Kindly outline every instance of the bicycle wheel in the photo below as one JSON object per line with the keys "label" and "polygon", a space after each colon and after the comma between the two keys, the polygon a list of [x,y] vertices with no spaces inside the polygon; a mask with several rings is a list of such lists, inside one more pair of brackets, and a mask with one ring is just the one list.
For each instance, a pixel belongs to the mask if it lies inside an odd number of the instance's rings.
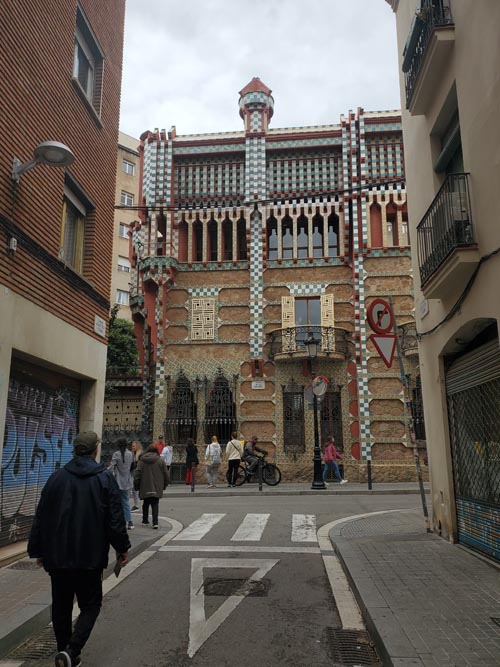
{"label": "bicycle wheel", "polygon": [[241,486],[246,480],[245,468],[244,467],[240,465],[237,471],[237,477],[236,475],[235,485],[237,486]]}
{"label": "bicycle wheel", "polygon": [[268,485],[273,486],[277,485],[281,480],[281,472],[277,466],[273,464],[266,463],[263,468],[262,473],[263,477],[263,481]]}

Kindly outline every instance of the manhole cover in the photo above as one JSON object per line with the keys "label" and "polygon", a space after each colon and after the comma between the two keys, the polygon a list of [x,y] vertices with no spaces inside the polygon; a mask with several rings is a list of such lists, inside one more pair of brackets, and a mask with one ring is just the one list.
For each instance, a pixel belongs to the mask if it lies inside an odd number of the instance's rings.
{"label": "manhole cover", "polygon": [[7,569],[24,570],[38,570],[40,569],[35,560],[20,560],[15,562],[7,567]]}
{"label": "manhole cover", "polygon": [[265,579],[260,580],[238,579],[239,578],[229,579],[207,578],[204,583],[204,592],[205,596],[217,596],[246,595],[256,597],[267,596],[269,588],[269,580]]}
{"label": "manhole cover", "polygon": [[381,667],[382,663],[377,654],[374,646],[367,632],[341,629],[327,628],[327,639],[333,661],[339,665],[347,667],[362,666]]}
{"label": "manhole cover", "polygon": [[33,638],[30,639],[16,649],[9,655],[9,659],[26,660],[38,660],[49,656],[55,653],[57,648],[55,637],[51,626],[47,626],[43,631]]}

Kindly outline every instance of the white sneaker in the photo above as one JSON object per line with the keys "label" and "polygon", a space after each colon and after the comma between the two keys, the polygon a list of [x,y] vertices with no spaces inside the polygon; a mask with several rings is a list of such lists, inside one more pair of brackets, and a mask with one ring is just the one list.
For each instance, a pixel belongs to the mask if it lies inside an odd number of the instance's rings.
{"label": "white sneaker", "polygon": [[349,482],[347,481],[349,480],[344,479],[340,481],[341,486],[342,485]]}
{"label": "white sneaker", "polygon": [[323,481],[323,482],[326,488],[327,487],[329,486],[327,482],[325,481]]}

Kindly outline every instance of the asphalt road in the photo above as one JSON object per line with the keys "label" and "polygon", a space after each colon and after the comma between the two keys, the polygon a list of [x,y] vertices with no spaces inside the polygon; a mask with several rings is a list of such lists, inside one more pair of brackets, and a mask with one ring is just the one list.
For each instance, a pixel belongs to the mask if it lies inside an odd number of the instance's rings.
{"label": "asphalt road", "polygon": [[[331,666],[333,662],[328,640],[328,628],[341,628],[341,620],[315,535],[318,528],[336,519],[367,512],[418,507],[419,497],[415,495],[381,496],[323,496],[286,497],[164,498],[160,505],[160,516],[172,519],[171,525],[180,532],[168,542],[169,526],[166,520],[161,520],[161,529],[155,533],[165,544],[151,547],[145,554],[151,557],[139,564],[132,562],[127,575],[107,594],[99,620],[82,656],[84,665],[95,667],[121,665],[128,667],[208,667],[248,667],[258,665],[273,667]],[[151,527],[141,526],[139,515],[135,515],[136,530],[153,533]],[[36,662],[39,667],[53,665],[52,659]]]}

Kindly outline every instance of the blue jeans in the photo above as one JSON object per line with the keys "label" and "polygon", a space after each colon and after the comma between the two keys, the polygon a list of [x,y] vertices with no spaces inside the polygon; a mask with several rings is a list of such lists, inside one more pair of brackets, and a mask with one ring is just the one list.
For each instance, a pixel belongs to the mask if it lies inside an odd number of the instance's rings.
{"label": "blue jeans", "polygon": [[132,521],[131,512],[128,494],[129,494],[128,490],[120,490],[121,497],[124,514],[125,522],[128,523]]}
{"label": "blue jeans", "polygon": [[323,473],[323,481],[325,481],[327,476],[328,470],[332,470],[335,476],[339,482],[342,480],[337,462],[335,461],[326,461],[324,466]]}

